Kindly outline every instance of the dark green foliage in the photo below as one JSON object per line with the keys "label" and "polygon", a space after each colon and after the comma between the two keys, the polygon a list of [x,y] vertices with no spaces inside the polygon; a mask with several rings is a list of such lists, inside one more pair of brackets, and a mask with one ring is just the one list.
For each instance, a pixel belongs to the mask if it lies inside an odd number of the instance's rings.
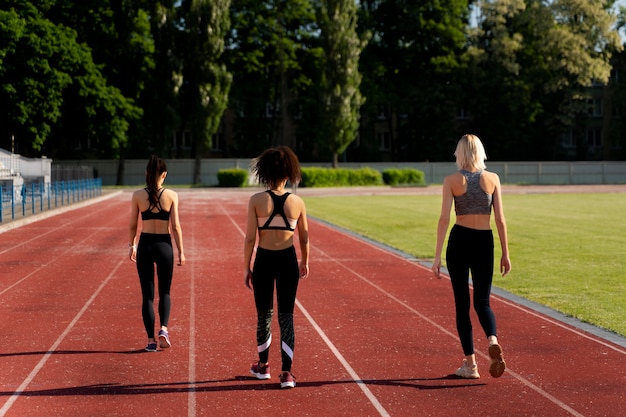
{"label": "dark green foliage", "polygon": [[240,168],[232,168],[228,169],[222,169],[217,172],[218,183],[220,187],[243,187],[247,185],[249,175],[247,170]]}
{"label": "dark green foliage", "polygon": [[300,185],[304,187],[324,187],[347,186],[374,186],[383,184],[382,177],[379,171],[369,168],[350,169],[338,168],[307,167],[302,169],[302,180]]}
{"label": "dark green foliage", "polygon": [[425,177],[424,172],[416,169],[408,168],[392,168],[383,170],[382,175],[383,180],[386,185],[425,185]]}

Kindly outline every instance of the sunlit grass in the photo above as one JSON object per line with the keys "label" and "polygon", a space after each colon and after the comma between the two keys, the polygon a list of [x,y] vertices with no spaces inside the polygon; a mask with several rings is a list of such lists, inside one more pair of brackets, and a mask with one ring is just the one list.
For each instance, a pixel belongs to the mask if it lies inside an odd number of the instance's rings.
{"label": "sunlit grass", "polygon": [[[544,194],[504,195],[504,204],[509,234],[509,246],[513,270],[507,277],[494,276],[494,285],[525,298],[548,306],[568,315],[626,336],[626,223],[623,218],[626,211],[626,194]],[[431,260],[434,255],[437,224],[441,201],[441,196],[393,196],[304,197],[309,215],[322,219],[398,249],[424,260]],[[500,253],[499,242],[494,227],[497,272]]]}

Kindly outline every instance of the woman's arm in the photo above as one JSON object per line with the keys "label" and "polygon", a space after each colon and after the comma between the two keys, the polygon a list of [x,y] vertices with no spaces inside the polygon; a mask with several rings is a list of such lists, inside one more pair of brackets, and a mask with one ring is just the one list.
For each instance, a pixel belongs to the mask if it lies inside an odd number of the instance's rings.
{"label": "woman's arm", "polygon": [[252,289],[252,275],[251,266],[253,250],[256,242],[257,228],[257,219],[255,206],[253,201],[255,196],[252,196],[249,201],[248,206],[248,211],[246,231],[244,242],[244,284],[248,289]]}
{"label": "woman's arm", "polygon": [[438,223],[435,256],[433,261],[432,270],[437,278],[441,278],[440,274],[442,251],[444,242],[448,229],[450,221],[450,215],[453,197],[450,177],[445,177],[442,190],[442,202],[440,215]]}
{"label": "woman's arm", "polygon": [[169,189],[172,202],[170,213],[170,222],[172,229],[176,246],[178,251],[178,265],[184,265],[186,261],[183,245],[182,228],[180,223],[178,206],[179,202],[177,193]]}
{"label": "woman's arm", "polygon": [[133,193],[131,200],[131,209],[129,227],[129,257],[131,261],[136,262],[136,238],[138,226],[139,207],[136,200],[137,198],[136,193]]}
{"label": "woman's arm", "polygon": [[511,264],[509,256],[508,241],[508,236],[505,216],[502,201],[500,180],[497,174],[493,174],[495,179],[495,189],[493,195],[493,206],[495,222],[501,246],[502,256],[501,254],[500,271],[503,277],[511,270]]}
{"label": "woman's arm", "polygon": [[304,279],[308,276],[309,272],[309,253],[310,251],[309,240],[308,223],[306,213],[306,207],[303,201],[301,199],[301,212],[298,221],[298,233],[300,249],[301,253],[300,268],[300,278]]}

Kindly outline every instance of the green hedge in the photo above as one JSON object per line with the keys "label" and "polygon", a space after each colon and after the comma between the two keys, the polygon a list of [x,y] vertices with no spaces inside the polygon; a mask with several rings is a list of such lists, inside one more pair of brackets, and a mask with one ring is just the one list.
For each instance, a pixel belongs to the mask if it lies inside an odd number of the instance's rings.
{"label": "green hedge", "polygon": [[370,186],[383,184],[382,176],[379,171],[369,168],[350,169],[336,168],[329,168],[312,167],[301,169],[302,179],[300,186],[305,187],[324,187],[347,186]]}
{"label": "green hedge", "polygon": [[220,169],[217,174],[218,181],[219,187],[243,187],[247,185],[248,179],[248,171],[244,169],[238,168],[231,168],[229,169]]}
{"label": "green hedge", "polygon": [[391,168],[383,170],[382,175],[383,180],[385,184],[390,185],[425,185],[425,176],[424,172],[416,169],[410,168]]}

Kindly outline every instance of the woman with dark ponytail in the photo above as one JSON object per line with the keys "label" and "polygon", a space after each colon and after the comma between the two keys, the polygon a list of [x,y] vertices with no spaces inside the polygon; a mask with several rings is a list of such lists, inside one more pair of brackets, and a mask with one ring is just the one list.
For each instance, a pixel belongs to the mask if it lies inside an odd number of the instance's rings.
{"label": "woman with dark ponytail", "polygon": [[[172,347],[168,332],[168,324],[170,313],[170,290],[172,282],[174,259],[171,237],[172,233],[178,250],[178,266],[186,263],[183,249],[182,230],[179,219],[177,192],[162,187],[167,174],[167,167],[163,160],[153,155],[149,160],[146,169],[146,187],[133,193],[129,231],[129,256],[131,261],[136,262],[142,294],[142,316],[148,339],[145,350],[152,352],[157,351],[157,345],[163,349]],[[155,336],[154,289],[154,276],[155,264],[158,280],[160,329],[158,333],[158,344]],[[142,220],[140,234],[138,235],[139,216]]]}

